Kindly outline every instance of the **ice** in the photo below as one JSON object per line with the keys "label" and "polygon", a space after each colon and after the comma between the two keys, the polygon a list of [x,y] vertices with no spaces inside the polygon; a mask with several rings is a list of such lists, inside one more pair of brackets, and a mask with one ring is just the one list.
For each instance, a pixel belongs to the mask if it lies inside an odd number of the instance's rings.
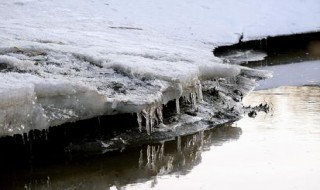
{"label": "ice", "polygon": [[148,110],[143,110],[142,112],[145,119],[145,128],[147,132],[148,135],[152,134],[151,133],[150,118],[150,116]]}
{"label": "ice", "polygon": [[196,86],[197,84],[197,89],[196,87],[197,91],[198,102],[202,102],[203,101],[202,86],[200,80],[198,80]]}
{"label": "ice", "polygon": [[259,51],[250,50],[236,51],[237,50],[229,52],[225,55],[222,55],[221,58],[228,62],[232,64],[238,64],[247,63],[251,61],[259,61],[264,60],[267,55],[266,53]]}
{"label": "ice", "polygon": [[142,128],[142,117],[141,113],[137,113],[137,121],[139,126],[139,130],[141,133],[143,129]]}
{"label": "ice", "polygon": [[163,117],[162,110],[163,108],[161,104],[160,106],[156,108],[156,110],[158,118],[159,124],[163,123]]}
{"label": "ice", "polygon": [[[288,34],[318,30],[320,21],[320,5],[317,0],[295,1],[284,0],[280,2],[275,0],[259,2],[253,0],[237,1],[215,1],[203,0],[194,2],[185,0],[177,1],[162,0],[150,1],[145,0],[131,1],[98,0],[94,1],[80,0],[62,1],[20,0],[18,1],[2,1],[0,7],[0,136],[25,133],[32,129],[48,129],[48,127],[99,116],[123,113],[137,113],[139,128],[143,132],[142,119],[145,118],[145,129],[149,134],[154,130],[154,125],[163,123],[162,106],[173,100],[183,97],[195,107],[203,101],[202,82],[214,79],[239,77],[244,71],[252,75],[257,72],[248,70],[240,66],[224,64],[222,60],[213,56],[211,51],[218,45],[238,42],[240,33],[244,40],[262,38],[271,35]],[[243,85],[249,89],[255,84],[250,80],[242,79]]]}
{"label": "ice", "polygon": [[191,92],[190,95],[191,99],[191,103],[194,109],[195,108],[197,107],[197,96],[195,92]]}
{"label": "ice", "polygon": [[176,101],[176,110],[177,114],[180,114],[180,108],[179,99],[176,99],[175,103]]}
{"label": "ice", "polygon": [[151,147],[153,146],[148,145],[147,148],[147,165],[146,165],[149,169],[151,166]]}
{"label": "ice", "polygon": [[157,126],[158,126],[163,123],[162,106],[162,104],[158,105],[159,104],[153,104],[151,105],[145,109],[144,109],[140,112],[137,113],[137,120],[139,127],[139,131],[142,132],[143,132],[143,128],[142,121],[143,123],[142,116],[145,120],[145,125],[144,129],[146,130],[148,135],[150,135],[153,131],[154,133],[154,127]]}

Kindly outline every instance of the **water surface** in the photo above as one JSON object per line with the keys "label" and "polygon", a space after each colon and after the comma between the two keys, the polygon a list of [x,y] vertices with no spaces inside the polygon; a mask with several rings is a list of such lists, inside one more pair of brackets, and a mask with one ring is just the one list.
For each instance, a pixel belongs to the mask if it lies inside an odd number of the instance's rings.
{"label": "water surface", "polygon": [[[268,90],[255,92],[250,95],[244,100],[245,104],[250,105],[260,104],[260,102],[267,102],[273,109],[267,114],[259,113],[255,119],[247,117],[237,122],[232,126],[242,128],[242,136],[236,141],[231,141],[220,146],[211,146],[209,151],[202,152],[202,162],[189,173],[183,176],[175,175],[158,177],[155,189],[267,189],[318,189],[320,185],[319,177],[320,173],[320,87],[314,86],[305,86],[301,87],[284,87]],[[150,187],[150,183],[131,184],[127,189],[146,189]]]}
{"label": "water surface", "polygon": [[1,189],[135,189],[147,189],[151,188],[158,189],[318,189],[320,185],[319,177],[320,173],[320,86],[301,86],[299,87],[284,87],[254,92],[244,99],[245,105],[255,105],[266,101],[271,107],[271,111],[267,113],[259,113],[255,119],[246,117],[236,123],[211,129],[163,143],[149,145],[139,148],[126,150],[122,152],[92,157],[85,159],[48,166],[35,166],[22,170],[15,170],[8,172],[1,172]]}

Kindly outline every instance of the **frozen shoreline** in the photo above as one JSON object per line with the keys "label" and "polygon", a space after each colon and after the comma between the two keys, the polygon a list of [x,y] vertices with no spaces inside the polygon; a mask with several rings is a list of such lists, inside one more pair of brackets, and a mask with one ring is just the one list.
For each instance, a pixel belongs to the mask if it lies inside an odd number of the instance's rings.
{"label": "frozen shoreline", "polygon": [[[244,36],[244,40],[254,38],[262,38],[266,36],[304,32],[319,29],[316,18],[320,18],[319,6],[316,1],[278,3],[274,0],[265,4],[265,8],[251,11],[256,4],[252,1],[240,3],[230,1],[224,4],[213,4],[207,0],[196,5],[186,1],[172,4],[168,1],[161,1],[151,4],[145,1],[140,1],[134,4],[125,1],[120,3],[112,1],[106,3],[102,1],[91,2],[83,1],[57,1],[51,2],[35,0],[14,1],[0,4],[0,65],[0,136],[27,132],[32,129],[45,129],[49,127],[102,115],[122,113],[138,113],[143,112],[150,122],[145,128],[152,128],[152,121],[161,120],[161,116],[151,113],[169,101],[185,96],[191,96],[197,100],[191,100],[193,105],[202,101],[201,90],[203,82],[221,78],[228,80],[241,77],[241,73],[250,71],[253,76],[259,74],[261,78],[268,77],[267,73],[252,71],[242,67],[223,64],[222,60],[212,56],[211,50],[218,44],[234,43],[239,40],[239,34]],[[244,89],[243,94],[248,92],[256,85],[248,75],[246,83],[241,84]],[[242,17],[236,17],[220,11],[211,13],[218,7],[233,11]],[[281,20],[275,23],[278,27],[269,28],[275,17]],[[270,13],[270,7],[279,6],[274,12]],[[302,16],[298,14],[307,10],[309,14]],[[280,8],[290,4],[285,12]],[[186,13],[190,18],[181,20]],[[283,17],[276,17],[278,13],[283,13]],[[288,20],[290,24],[286,27],[283,26]],[[189,30],[190,26],[199,26]],[[160,9],[166,5],[168,9]],[[191,14],[195,12],[204,14]],[[226,99],[230,99],[227,94]]]}

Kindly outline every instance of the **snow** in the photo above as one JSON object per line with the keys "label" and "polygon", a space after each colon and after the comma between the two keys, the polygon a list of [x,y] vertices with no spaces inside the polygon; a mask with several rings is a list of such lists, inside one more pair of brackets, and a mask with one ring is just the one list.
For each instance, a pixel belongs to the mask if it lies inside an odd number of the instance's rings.
{"label": "snow", "polygon": [[320,5],[316,0],[294,1],[285,0],[280,2],[274,0],[257,2],[253,0],[237,1],[211,1],[207,0],[195,1],[182,0],[178,1],[161,0],[154,1],[140,0],[136,1],[92,0],[54,0],[16,0],[0,2],[0,136],[26,132],[32,129],[45,129],[52,126],[105,114],[132,113],[139,113],[143,110],[159,106],[189,93],[196,93],[201,100],[201,81],[217,78],[232,78],[240,74],[245,69],[239,66],[223,64],[223,61],[213,56],[211,50],[218,45],[238,42],[240,34],[244,36],[244,40],[275,35],[296,33],[319,30],[320,16]]}

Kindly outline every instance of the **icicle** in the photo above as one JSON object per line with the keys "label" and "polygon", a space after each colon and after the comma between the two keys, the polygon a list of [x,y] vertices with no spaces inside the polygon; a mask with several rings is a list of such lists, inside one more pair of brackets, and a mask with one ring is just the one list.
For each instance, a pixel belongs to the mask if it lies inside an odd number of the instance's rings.
{"label": "icicle", "polygon": [[163,123],[163,117],[162,110],[163,108],[161,104],[156,110],[160,123]]}
{"label": "icicle", "polygon": [[185,96],[183,96],[185,103],[191,103],[190,94],[189,94]]}
{"label": "icicle", "polygon": [[177,114],[180,114],[180,110],[179,99],[177,97],[176,102],[176,110]]}
{"label": "icicle", "polygon": [[197,107],[197,103],[196,98],[197,98],[195,93],[193,92],[191,92],[191,95],[192,105],[195,109]]}
{"label": "icicle", "polygon": [[202,102],[203,101],[202,86],[200,80],[198,80],[197,92],[198,102]]}
{"label": "icicle", "polygon": [[149,113],[150,119],[150,131],[151,133],[154,132],[154,127],[153,129],[154,125],[155,112],[155,108],[153,105],[150,109],[150,115]]}
{"label": "icicle", "polygon": [[146,126],[147,134],[150,135],[151,135],[150,126],[150,120],[147,114],[146,121]]}
{"label": "icicle", "polygon": [[142,132],[142,117],[141,113],[137,113],[137,119],[139,127],[139,131]]}
{"label": "icicle", "polygon": [[115,109],[117,106],[118,102],[114,100],[112,103],[112,107],[111,105],[112,109]]}
{"label": "icicle", "polygon": [[198,140],[197,135],[194,135],[193,138],[193,146],[195,146]]}
{"label": "icicle", "polygon": [[145,127],[148,135],[151,135],[150,126],[150,115],[148,111],[150,110],[143,110],[142,112],[144,117],[145,117],[146,122],[146,126]]}

